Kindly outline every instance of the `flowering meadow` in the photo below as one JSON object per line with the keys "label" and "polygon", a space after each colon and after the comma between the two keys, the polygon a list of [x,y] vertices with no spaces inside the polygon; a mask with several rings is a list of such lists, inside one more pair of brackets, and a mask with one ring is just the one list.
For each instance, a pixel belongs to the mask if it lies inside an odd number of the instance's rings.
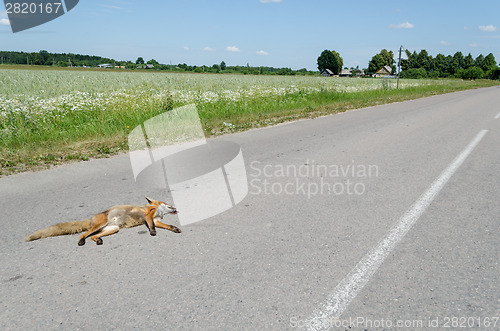
{"label": "flowering meadow", "polygon": [[[214,106],[228,108],[237,103],[263,103],[281,98],[281,108],[298,97],[307,99],[308,95],[316,93],[354,93],[387,88],[387,82],[375,79],[330,78],[321,77],[291,76],[259,76],[192,74],[136,72],[62,71],[42,70],[0,70],[0,139],[4,141],[26,134],[40,135],[44,131],[52,135],[76,125],[88,135],[88,126],[93,126],[94,122],[116,122],[124,128],[137,124],[136,120],[143,120],[154,114],[179,106],[195,102],[203,115],[208,117],[220,115]],[[400,88],[406,88],[426,84],[436,84],[436,81],[426,81],[408,80],[400,82]],[[212,114],[203,114],[205,108],[210,109]],[[390,84],[392,88],[396,81],[391,80]],[[99,132],[107,128],[95,128]]]}
{"label": "flowering meadow", "polygon": [[[317,108],[346,99],[348,104],[358,105],[355,101],[373,93],[377,94],[395,90],[396,80],[383,79],[340,78],[303,76],[270,76],[172,73],[158,72],[139,72],[84,70],[34,70],[0,69],[0,148],[12,152],[22,149],[36,149],[42,146],[53,149],[55,145],[69,145],[84,141],[100,141],[119,140],[124,142],[128,133],[149,118],[179,106],[195,103],[207,135],[273,123],[278,118],[286,117],[290,119],[302,117],[305,112],[313,113]],[[400,80],[400,90],[407,90],[427,86],[449,86],[460,81],[432,80]],[[6,163],[6,153],[1,152],[0,162]]]}

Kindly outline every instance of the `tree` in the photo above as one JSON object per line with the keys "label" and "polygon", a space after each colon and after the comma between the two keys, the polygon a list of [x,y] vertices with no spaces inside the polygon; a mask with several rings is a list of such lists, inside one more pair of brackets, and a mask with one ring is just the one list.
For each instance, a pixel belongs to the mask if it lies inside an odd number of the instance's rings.
{"label": "tree", "polygon": [[475,62],[475,66],[480,67],[481,67],[484,60],[484,56],[481,54],[476,58]]}
{"label": "tree", "polygon": [[368,70],[370,73],[374,73],[380,69],[385,66],[389,66],[394,73],[395,69],[394,63],[395,65],[394,55],[392,51],[387,51],[386,49],[382,49],[380,53],[373,56],[371,61],[369,63]]}
{"label": "tree", "polygon": [[214,64],[212,67],[213,71],[219,73],[221,71],[221,67],[217,64]]}
{"label": "tree", "polygon": [[136,64],[144,64],[145,62],[143,58],[142,57],[138,57],[137,61],[136,59]]}
{"label": "tree", "polygon": [[147,60],[147,64],[151,64],[155,66],[157,66],[160,64],[154,59],[152,59],[148,61]]}
{"label": "tree", "polygon": [[470,67],[474,66],[474,60],[471,54],[469,53],[464,59],[463,68],[466,69],[470,68]]}
{"label": "tree", "polygon": [[447,72],[447,66],[448,68],[446,57],[442,54],[440,53],[435,57],[434,62],[434,69],[438,72],[438,76],[442,76],[446,74]]}
{"label": "tree", "polygon": [[496,68],[496,61],[494,55],[491,53],[490,53],[485,57],[480,66],[483,71],[486,72],[487,72]]}
{"label": "tree", "polygon": [[449,70],[448,70],[451,75],[455,75],[456,74],[463,68],[464,60],[463,54],[460,52],[456,52],[451,59],[450,63],[449,64]]}
{"label": "tree", "polygon": [[48,61],[50,56],[48,52],[49,51],[44,50],[40,50],[39,53],[40,60],[40,64],[44,64]]}
{"label": "tree", "polygon": [[404,71],[405,71],[412,68],[417,68],[417,60],[418,56],[415,50],[412,54],[409,50],[405,50],[406,55],[407,59],[405,60],[401,60],[401,70]]}
{"label": "tree", "polygon": [[424,49],[418,54],[417,59],[417,67],[419,68],[423,68],[428,72],[432,71],[434,68],[434,62],[432,56],[429,56],[426,50]]}
{"label": "tree", "polygon": [[338,75],[342,69],[343,64],[343,60],[339,53],[335,51],[325,50],[324,50],[318,58],[317,60],[318,68],[319,71],[323,71],[323,70],[327,69],[331,70],[334,74]]}
{"label": "tree", "polygon": [[46,60],[40,53],[32,53],[30,57],[30,60],[32,64],[37,65],[41,65],[45,64]]}
{"label": "tree", "polygon": [[443,76],[448,77],[453,74],[451,66],[452,66],[453,58],[451,55],[447,55],[444,61]]}
{"label": "tree", "polygon": [[220,68],[222,71],[227,69],[225,68],[227,67],[225,62],[223,60],[220,64]]}

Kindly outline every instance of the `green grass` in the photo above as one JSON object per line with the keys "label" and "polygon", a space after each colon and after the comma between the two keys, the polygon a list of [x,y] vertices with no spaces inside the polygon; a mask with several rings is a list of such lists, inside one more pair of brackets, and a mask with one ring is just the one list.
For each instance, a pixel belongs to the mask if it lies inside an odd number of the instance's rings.
{"label": "green grass", "polygon": [[179,74],[90,71],[16,70],[0,70],[0,176],[22,171],[42,168],[66,162],[107,156],[127,150],[127,137],[131,130],[148,119],[182,105],[192,103],[196,104],[206,136],[216,135],[259,127],[302,118],[310,118],[380,104],[407,100],[461,90],[495,85],[499,82],[448,80],[401,80],[402,90],[394,89],[394,80],[366,79],[337,79],[318,77],[293,77]]}
{"label": "green grass", "polygon": [[[310,118],[342,112],[349,110],[390,103],[411,100],[424,97],[474,88],[486,87],[498,84],[489,81],[465,82],[456,80],[444,85],[428,85],[412,87],[401,90],[392,89],[381,89],[350,93],[330,91],[317,92],[306,95],[296,94],[271,98],[263,100],[256,99],[241,101],[228,105],[222,102],[208,103],[198,107],[200,115],[207,136],[239,131],[257,127],[267,126],[298,119]],[[225,126],[224,122],[232,123],[231,127]]]}

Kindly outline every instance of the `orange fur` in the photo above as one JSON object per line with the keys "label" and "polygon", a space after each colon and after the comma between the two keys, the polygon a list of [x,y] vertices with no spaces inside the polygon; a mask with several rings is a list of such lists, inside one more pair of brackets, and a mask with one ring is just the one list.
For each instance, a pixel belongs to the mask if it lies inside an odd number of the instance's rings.
{"label": "orange fur", "polygon": [[127,205],[115,206],[86,220],[61,223],[37,231],[26,238],[25,241],[31,241],[43,238],[54,236],[73,234],[84,232],[80,237],[78,244],[80,246],[85,244],[85,240],[89,237],[100,246],[102,243],[102,237],[111,235],[118,232],[122,228],[129,228],[145,224],[148,228],[152,236],[156,235],[156,227],[166,229],[178,233],[182,231],[178,228],[171,225],[165,224],[159,221],[165,213],[177,213],[176,209],[163,202],[150,199],[146,197],[148,204],[144,206]]}

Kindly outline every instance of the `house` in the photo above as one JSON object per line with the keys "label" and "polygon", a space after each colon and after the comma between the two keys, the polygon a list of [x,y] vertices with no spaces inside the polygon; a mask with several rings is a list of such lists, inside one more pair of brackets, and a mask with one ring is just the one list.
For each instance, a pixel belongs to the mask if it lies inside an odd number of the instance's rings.
{"label": "house", "polygon": [[335,75],[334,74],[330,69],[323,69],[321,72],[321,76],[327,76],[331,77]]}
{"label": "house", "polygon": [[101,68],[112,68],[114,67],[110,64],[99,64],[98,67]]}
{"label": "house", "polygon": [[147,69],[153,69],[154,67],[154,65],[152,64],[146,64],[144,68]]}
{"label": "house", "polygon": [[383,77],[390,78],[392,75],[392,68],[389,66],[385,66],[383,67],[377,71],[376,72],[373,76],[374,77]]}
{"label": "house", "polygon": [[353,75],[351,76],[358,77],[364,77],[366,74],[364,70],[359,69],[355,68],[357,69],[353,69],[352,72]]}
{"label": "house", "polygon": [[352,71],[349,69],[342,69],[339,75],[341,77],[350,77],[352,75]]}

